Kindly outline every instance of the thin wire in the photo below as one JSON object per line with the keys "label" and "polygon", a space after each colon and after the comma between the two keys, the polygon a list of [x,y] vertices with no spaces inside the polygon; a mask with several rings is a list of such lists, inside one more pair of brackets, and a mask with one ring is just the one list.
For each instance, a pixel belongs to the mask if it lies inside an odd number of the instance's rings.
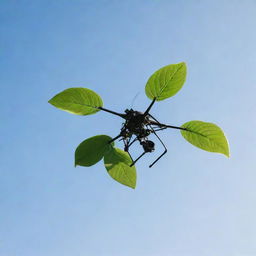
{"label": "thin wire", "polygon": [[130,109],[131,108],[132,108],[134,104],[135,101],[140,93],[139,91],[133,98],[131,105]]}

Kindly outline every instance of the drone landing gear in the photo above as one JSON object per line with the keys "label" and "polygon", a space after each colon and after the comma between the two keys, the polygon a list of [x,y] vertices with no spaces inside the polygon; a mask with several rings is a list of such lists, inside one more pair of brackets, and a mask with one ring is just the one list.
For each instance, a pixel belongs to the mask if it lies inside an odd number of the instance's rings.
{"label": "drone landing gear", "polygon": [[164,147],[164,151],[153,163],[149,165],[149,168],[151,168],[156,162],[160,160],[161,157],[162,159],[163,155],[165,155],[167,153],[167,149],[165,145],[158,135],[156,133],[154,129],[150,126],[151,129],[153,134],[155,135],[163,146]]}

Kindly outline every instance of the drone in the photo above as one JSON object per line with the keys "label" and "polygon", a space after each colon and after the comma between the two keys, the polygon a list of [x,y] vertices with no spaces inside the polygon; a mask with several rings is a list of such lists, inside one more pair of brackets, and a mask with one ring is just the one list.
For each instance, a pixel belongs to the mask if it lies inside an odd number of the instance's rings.
{"label": "drone", "polygon": [[[120,133],[115,137],[111,141],[110,139],[109,144],[118,139],[123,142],[124,146],[124,151],[128,153],[132,160],[131,167],[142,157],[147,153],[152,153],[155,149],[155,143],[147,138],[153,133],[160,142],[164,148],[164,152],[151,164],[149,165],[149,169],[157,162],[167,153],[167,149],[164,143],[161,139],[156,132],[162,130],[169,128],[184,130],[188,130],[186,128],[168,125],[160,123],[158,120],[149,113],[156,100],[155,97],[149,106],[144,113],[142,112],[136,111],[132,109],[126,109],[124,114],[118,113],[102,107],[98,107],[100,110],[111,113],[124,119],[125,121],[122,126]],[[137,159],[133,160],[129,150],[133,143],[138,141],[142,147],[144,151]]]}
{"label": "drone", "polygon": [[[197,147],[206,151],[224,154],[229,158],[229,145],[224,133],[216,124],[195,120],[184,123],[182,126],[174,126],[161,123],[149,113],[155,103],[164,100],[173,96],[181,89],[186,79],[186,64],[182,62],[168,65],[161,68],[151,75],[146,84],[145,89],[146,96],[152,101],[146,110],[142,112],[131,109],[127,109],[121,114],[103,107],[103,102],[100,96],[95,92],[87,88],[76,87],[67,89],[59,93],[49,100],[49,103],[60,109],[73,114],[85,116],[97,113],[99,111],[104,111],[120,117],[124,120],[119,134],[113,138],[106,135],[98,135],[87,139],[80,143],[75,152],[75,165],[89,167],[104,159],[104,164],[110,176],[117,181],[134,189],[136,185],[136,173],[135,164],[147,153],[152,153],[155,149],[155,143],[149,138],[153,134],[162,145],[164,150],[149,166],[150,168],[158,162],[167,152],[166,146],[157,133],[162,130],[169,128],[178,129],[185,140]],[[134,143],[138,143],[143,147],[143,152],[134,161],[130,151],[131,147]],[[113,143],[117,140],[122,141],[124,150],[115,147]]]}

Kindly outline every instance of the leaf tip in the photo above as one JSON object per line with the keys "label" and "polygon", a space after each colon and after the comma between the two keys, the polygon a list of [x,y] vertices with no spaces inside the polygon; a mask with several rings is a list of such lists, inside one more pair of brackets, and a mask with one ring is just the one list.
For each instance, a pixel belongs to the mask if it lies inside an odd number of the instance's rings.
{"label": "leaf tip", "polygon": [[135,190],[136,186],[136,184],[127,184],[121,183],[121,184],[126,186]]}
{"label": "leaf tip", "polygon": [[180,64],[186,66],[188,66],[185,64],[187,63],[183,61],[178,64]]}
{"label": "leaf tip", "polygon": [[227,158],[230,158],[230,153],[228,149],[227,151],[223,153]]}

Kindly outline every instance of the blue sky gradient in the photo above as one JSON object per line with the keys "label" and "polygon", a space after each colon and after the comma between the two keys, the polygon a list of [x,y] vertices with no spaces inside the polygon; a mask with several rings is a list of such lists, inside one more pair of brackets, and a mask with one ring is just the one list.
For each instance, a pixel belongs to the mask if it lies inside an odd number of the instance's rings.
{"label": "blue sky gradient", "polygon": [[[255,154],[256,138],[254,130],[256,123],[255,115],[256,21],[256,2],[252,0],[192,1],[145,0],[139,1],[92,1],[2,0],[0,4],[0,81],[2,98],[1,102],[0,185],[0,256],[167,256],[256,256],[256,173]],[[82,140],[98,134],[117,135],[122,122],[119,118],[103,112],[87,117],[72,115],[52,107],[46,102],[58,92],[70,87],[87,87],[100,94],[106,108],[121,112],[128,108],[144,110],[150,102],[144,94],[145,83],[153,72],[164,65],[185,61],[188,66],[188,78],[182,90],[172,98],[155,104],[152,112],[160,121],[174,125],[180,125],[192,119],[213,122],[221,126],[230,140],[231,158],[203,151],[188,144],[176,130],[163,131],[160,135],[168,147],[168,154],[152,168],[147,167],[162,150],[158,143],[156,153],[148,155],[137,163],[138,182],[135,190],[118,184],[108,176],[102,162],[90,168],[74,167],[74,150]],[[140,148],[135,147],[133,155],[139,154]]]}

